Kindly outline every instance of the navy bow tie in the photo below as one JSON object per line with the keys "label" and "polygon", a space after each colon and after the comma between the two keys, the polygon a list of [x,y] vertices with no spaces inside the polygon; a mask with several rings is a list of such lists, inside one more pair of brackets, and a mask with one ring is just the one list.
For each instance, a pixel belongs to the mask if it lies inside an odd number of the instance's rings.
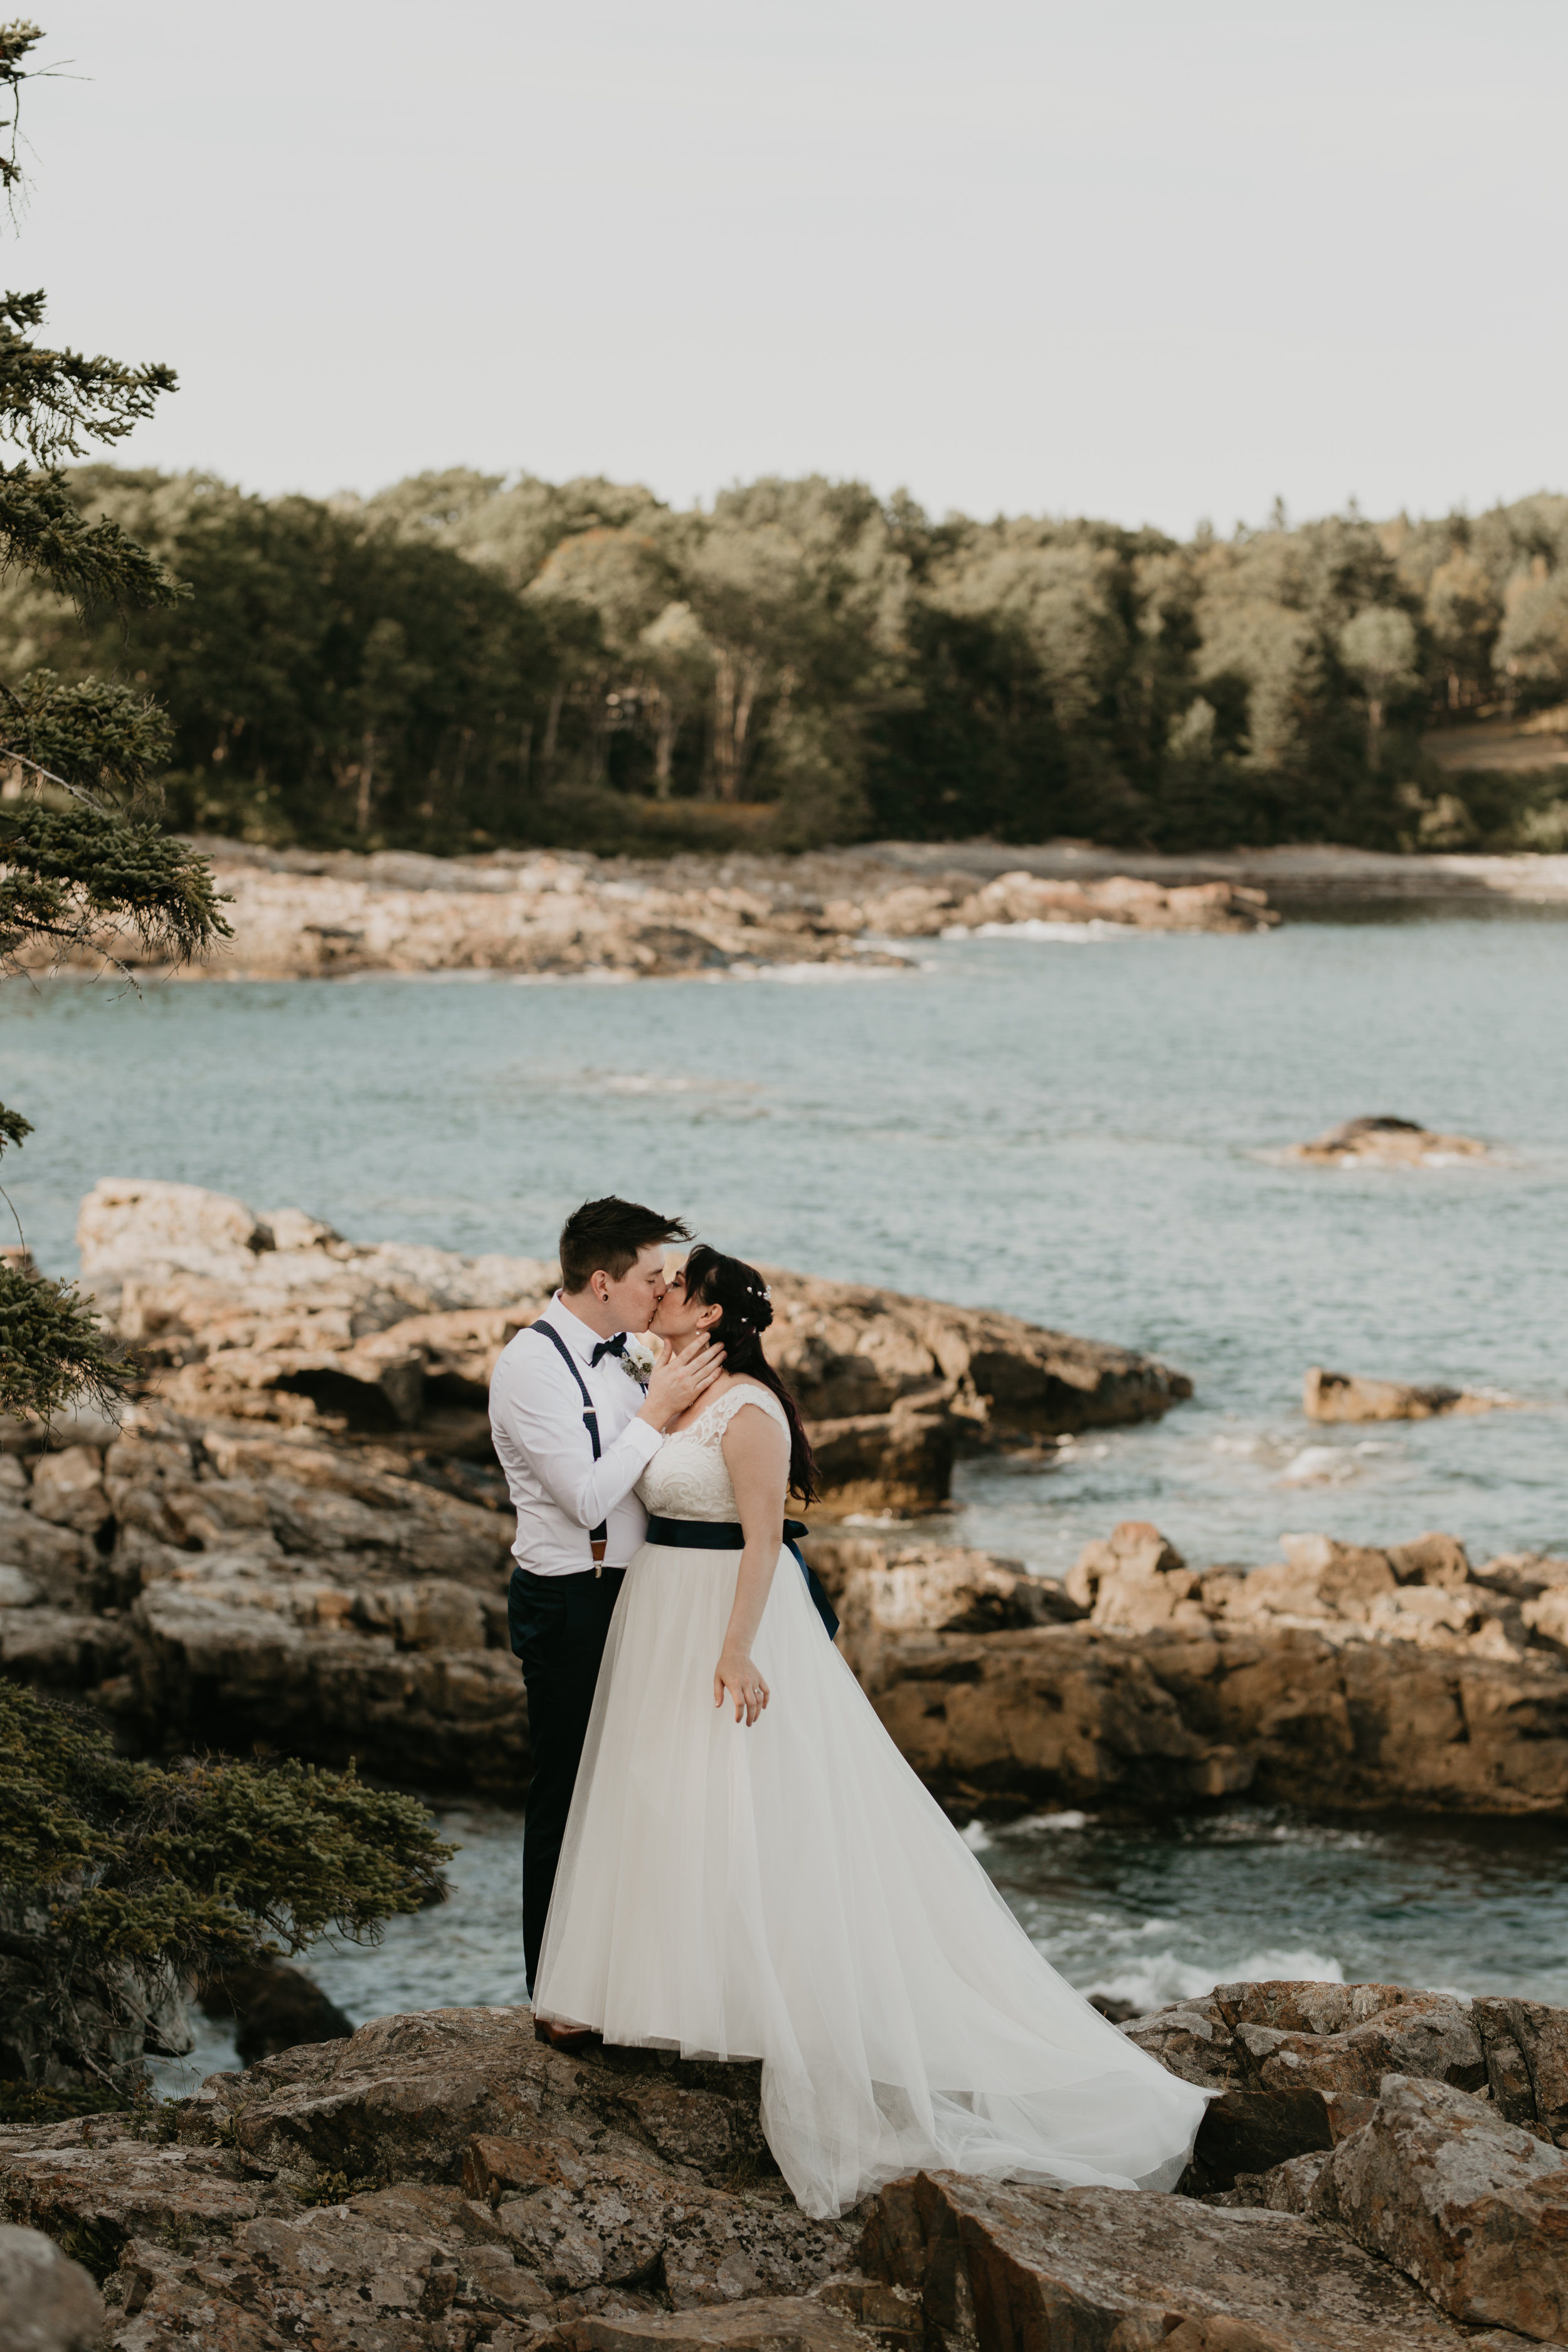
{"label": "navy bow tie", "polygon": [[622,1331],[612,1339],[597,1343],[593,1349],[591,1359],[591,1368],[596,1367],[603,1357],[607,1354],[624,1359],[627,1335]]}

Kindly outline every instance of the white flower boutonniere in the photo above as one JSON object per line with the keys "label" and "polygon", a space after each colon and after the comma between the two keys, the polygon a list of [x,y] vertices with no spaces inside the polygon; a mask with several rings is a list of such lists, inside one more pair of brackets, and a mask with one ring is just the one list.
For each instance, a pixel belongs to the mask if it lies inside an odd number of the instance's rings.
{"label": "white flower boutonniere", "polygon": [[628,1336],[624,1352],[619,1360],[626,1373],[640,1386],[646,1387],[657,1361],[655,1354],[639,1340]]}

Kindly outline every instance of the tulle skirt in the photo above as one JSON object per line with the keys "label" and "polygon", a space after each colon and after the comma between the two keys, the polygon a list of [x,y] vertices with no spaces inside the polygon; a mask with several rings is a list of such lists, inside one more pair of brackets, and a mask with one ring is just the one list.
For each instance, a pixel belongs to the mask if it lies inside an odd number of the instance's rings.
{"label": "tulle skirt", "polygon": [[533,2006],[540,2016],[597,2029],[607,2042],[762,2063],[762,2119],[769,2146],[801,2208],[834,2216],[893,2178],[918,2168],[1128,2189],[1173,2187],[1187,2161],[1205,2097],[1131,2043],[1040,1958],[974,1856],[900,1755],[816,1615],[796,1562],[782,1553],[752,1654],[771,1689],[771,1704],[752,1728],[713,1704],[712,1681],[734,1595],[739,1553],[644,1545],[628,1568],[608,1636],[547,1925]]}

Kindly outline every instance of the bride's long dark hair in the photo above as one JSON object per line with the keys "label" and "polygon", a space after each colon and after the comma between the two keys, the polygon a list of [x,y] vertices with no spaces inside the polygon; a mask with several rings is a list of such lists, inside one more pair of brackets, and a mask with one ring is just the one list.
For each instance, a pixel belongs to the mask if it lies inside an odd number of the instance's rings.
{"label": "bride's long dark hair", "polygon": [[763,1352],[760,1335],[772,1325],[773,1312],[766,1285],[756,1269],[700,1243],[692,1249],[684,1265],[687,1299],[721,1307],[721,1318],[709,1334],[725,1351],[725,1370],[760,1381],[778,1399],[788,1419],[791,1443],[789,1488],[808,1506],[817,1492],[816,1472],[811,1447],[795,1400]]}

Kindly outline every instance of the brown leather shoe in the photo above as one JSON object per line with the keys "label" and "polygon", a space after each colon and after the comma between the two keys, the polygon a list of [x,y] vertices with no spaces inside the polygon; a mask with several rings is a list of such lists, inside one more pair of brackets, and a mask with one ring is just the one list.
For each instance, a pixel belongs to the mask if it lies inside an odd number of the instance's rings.
{"label": "brown leather shoe", "polygon": [[533,2026],[535,2040],[564,2053],[575,2053],[587,2047],[601,2038],[591,2029],[573,2026],[536,2018]]}

